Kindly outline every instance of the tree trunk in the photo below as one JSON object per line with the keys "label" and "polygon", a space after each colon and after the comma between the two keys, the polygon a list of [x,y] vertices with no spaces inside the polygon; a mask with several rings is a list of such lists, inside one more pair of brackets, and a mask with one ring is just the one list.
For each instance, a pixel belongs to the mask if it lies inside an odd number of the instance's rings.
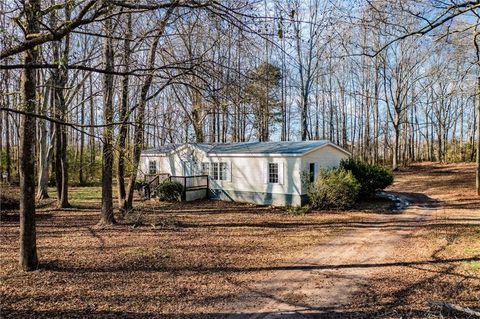
{"label": "tree trunk", "polygon": [[113,136],[113,126],[109,126],[107,125],[113,123],[113,91],[114,77],[111,73],[114,69],[113,62],[114,64],[113,40],[111,36],[112,28],[112,18],[107,18],[104,23],[104,31],[106,35],[104,42],[103,53],[103,63],[107,72],[104,76],[104,83],[103,108],[104,124],[106,125],[103,130],[102,173],[102,203],[101,218],[98,224],[101,226],[114,224],[115,222],[113,211],[112,182],[113,168],[113,163],[114,155],[112,142]]}
{"label": "tree trunk", "polygon": [[400,133],[399,127],[397,123],[394,123],[394,143],[393,147],[392,166],[392,170],[394,171],[398,170],[399,147],[399,143]]}
{"label": "tree trunk", "polygon": [[192,107],[191,117],[196,141],[198,143],[204,143],[203,124],[203,113],[202,115],[203,108],[202,97],[200,93],[197,89],[191,89]]}
{"label": "tree trunk", "polygon": [[[84,134],[83,132],[79,132],[80,136],[80,140],[79,159],[79,182],[80,186],[84,186],[85,184],[84,171],[84,149],[85,139]],[[83,86],[82,93],[81,103],[80,108],[80,122],[83,126],[84,125],[85,119],[85,86]]]}
{"label": "tree trunk", "polygon": [[[144,124],[145,110],[147,99],[147,95],[153,79],[153,74],[149,73],[146,77],[142,86],[137,109],[137,115],[135,121],[134,145],[133,154],[133,167],[126,193],[126,198],[124,202],[124,206],[120,208],[127,211],[133,207],[133,195],[141,153],[144,141]],[[154,38],[149,50],[148,57],[148,62],[147,69],[153,69],[155,65],[156,51],[160,38],[164,31],[168,21],[176,5],[172,5],[167,10],[164,16],[160,22],[156,36]]]}
{"label": "tree trunk", "polygon": [[5,137],[6,141],[5,146],[5,152],[6,158],[5,162],[6,170],[6,179],[7,183],[11,183],[11,159],[10,128],[9,116],[8,112],[5,112]]}
{"label": "tree trunk", "polygon": [[[121,123],[119,134],[118,149],[117,178],[118,200],[120,208],[124,207],[125,197],[126,199],[125,180],[125,149],[127,133],[127,124]],[[125,123],[128,119],[127,113],[128,111],[128,101],[129,79],[129,75],[124,75],[122,82],[122,90],[120,108],[120,120]],[[124,43],[124,63],[125,67],[124,71],[128,72],[129,68],[131,51],[130,46],[132,30],[132,25],[131,14],[128,14],[127,19],[127,32]]]}
{"label": "tree trunk", "polygon": [[93,89],[93,85],[92,74],[90,74],[89,79],[89,100],[90,114],[89,125],[90,123],[89,134],[90,162],[90,173],[92,174],[94,169],[95,159],[95,127],[94,129],[95,121],[95,109],[94,104]]}
{"label": "tree trunk", "polygon": [[[67,150],[67,129],[63,124],[55,123],[55,171],[57,195],[57,208],[66,208],[70,206],[68,200],[68,173]],[[62,66],[56,69],[54,77],[54,90],[53,90],[55,105],[55,118],[63,123],[66,119],[67,108],[65,98],[65,91],[68,80],[68,70]],[[53,47],[54,59],[56,63],[63,60],[63,63],[68,64],[69,47],[69,38],[68,34],[65,38],[63,51],[61,50],[60,43],[55,43]],[[66,5],[65,12],[66,18],[68,21],[70,15],[69,10],[69,5]],[[55,14],[52,14],[52,26],[56,27],[56,21]]]}
{"label": "tree trunk", "polygon": [[480,197],[480,77],[478,77],[477,80],[477,97],[476,99],[477,103],[476,107],[477,107],[477,132],[476,151],[476,185],[477,195],[479,195]]}
{"label": "tree trunk", "polygon": [[[20,258],[19,263],[22,270],[27,271],[35,270],[38,266],[38,261],[36,245],[35,206],[35,179],[34,175],[35,157],[36,121],[35,117],[34,116],[22,116],[22,124],[20,130],[20,163],[19,167],[20,175]],[[24,112],[32,113],[36,111],[36,70],[30,66],[37,63],[39,53],[37,48],[25,51],[23,58],[23,62],[25,67],[22,73],[21,82],[22,106]],[[40,0],[28,0],[24,3],[25,15],[27,21],[26,30],[26,35],[35,34],[39,32],[39,27],[37,19],[37,15],[40,10]]]}
{"label": "tree trunk", "polygon": [[[38,178],[38,182],[36,200],[38,201],[44,199],[49,198],[48,191],[48,171],[50,159],[51,159],[52,147],[49,147],[48,142],[48,133],[46,120],[41,119],[39,122],[40,135],[39,148],[39,159]],[[49,103],[50,94],[51,90],[51,82],[49,79],[46,84],[43,103],[42,108],[40,111],[41,114],[46,115],[47,113],[47,106]]]}

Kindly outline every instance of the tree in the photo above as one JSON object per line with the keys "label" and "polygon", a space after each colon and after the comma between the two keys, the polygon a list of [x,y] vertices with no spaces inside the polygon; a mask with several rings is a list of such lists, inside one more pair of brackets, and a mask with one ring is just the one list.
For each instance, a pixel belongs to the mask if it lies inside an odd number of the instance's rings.
{"label": "tree", "polygon": [[127,189],[126,196],[122,209],[126,211],[132,208],[133,202],[133,195],[141,153],[144,142],[144,123],[145,111],[148,95],[153,79],[153,68],[154,70],[156,59],[156,52],[160,39],[164,32],[168,22],[176,7],[176,2],[174,2],[166,11],[159,23],[156,32],[149,49],[147,62],[147,69],[152,70],[147,74],[143,83],[137,105],[137,114],[135,122],[135,127],[133,151],[133,171],[132,171]]}
{"label": "tree", "polygon": [[[41,118],[39,121],[40,136],[39,147],[39,159],[38,184],[37,191],[36,200],[40,200],[45,199],[49,197],[48,192],[48,170],[51,158],[52,157],[53,145],[49,145],[48,138],[47,121]],[[40,114],[47,115],[47,107],[50,101],[50,92],[52,91],[51,84],[51,80],[47,80],[46,83],[43,96],[43,102],[40,110]]]}
{"label": "tree", "polygon": [[113,122],[114,76],[112,72],[114,68],[114,52],[112,34],[112,18],[110,17],[104,21],[104,31],[105,35],[103,47],[103,61],[106,72],[103,79],[103,87],[104,91],[103,100],[103,113],[105,125],[103,129],[102,171],[102,204],[101,217],[99,222],[99,226],[115,224],[115,220],[113,211],[112,183],[114,154],[113,147]]}
{"label": "tree", "polygon": [[277,90],[282,76],[279,68],[271,64],[263,63],[250,72],[249,79],[246,89],[247,98],[252,106],[253,112],[255,119],[254,125],[257,132],[257,137],[259,141],[269,141],[270,131],[270,122],[275,114],[274,110],[279,104],[277,97]]}
{"label": "tree", "polygon": [[129,103],[129,85],[130,77],[128,73],[131,61],[131,48],[132,26],[132,18],[130,13],[126,17],[126,34],[124,42],[124,62],[124,70],[125,74],[122,80],[120,108],[120,118],[123,122],[120,126],[118,141],[118,151],[117,174],[117,183],[119,207],[123,208],[126,197],[125,182],[125,150],[128,127],[126,123],[129,117],[128,109]]}
{"label": "tree", "polygon": [[[34,176],[35,158],[36,117],[28,115],[23,115],[20,136],[21,141],[20,146],[20,256],[20,266],[25,271],[35,270],[38,266],[38,260],[36,246],[35,205],[35,180]],[[23,53],[23,62],[25,66],[22,73],[21,84],[22,104],[22,110],[27,113],[35,113],[37,104],[36,83],[36,70],[31,66],[36,64],[39,55],[38,48],[32,47]],[[37,15],[40,10],[40,1],[36,0],[27,0],[24,2],[25,24],[25,39],[27,40],[30,35],[39,33],[39,22],[37,19]]]}
{"label": "tree", "polygon": [[[70,206],[68,199],[68,172],[67,149],[67,128],[61,123],[66,121],[67,106],[65,98],[65,92],[68,81],[68,69],[62,66],[68,64],[70,47],[70,37],[68,32],[63,39],[63,40],[53,42],[53,54],[54,64],[58,65],[52,76],[53,81],[54,111],[55,117],[58,121],[55,125],[55,132],[54,137],[55,143],[55,173],[57,196],[57,208],[65,208]],[[53,11],[51,20],[53,29],[57,28],[57,11]],[[70,4],[65,4],[65,20],[70,21]],[[61,46],[63,43],[63,49]]]}

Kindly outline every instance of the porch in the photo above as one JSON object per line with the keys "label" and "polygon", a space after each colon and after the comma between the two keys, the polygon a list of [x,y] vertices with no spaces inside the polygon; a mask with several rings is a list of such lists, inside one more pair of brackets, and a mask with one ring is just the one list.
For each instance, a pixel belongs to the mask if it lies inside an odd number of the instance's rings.
{"label": "porch", "polygon": [[209,176],[207,175],[181,176],[177,176],[166,173],[160,173],[158,174],[145,174],[145,181],[150,189],[151,190],[155,189],[160,183],[166,180],[177,182],[183,185],[183,190],[181,198],[182,201],[192,201],[200,199],[204,199],[208,198],[209,182]]}

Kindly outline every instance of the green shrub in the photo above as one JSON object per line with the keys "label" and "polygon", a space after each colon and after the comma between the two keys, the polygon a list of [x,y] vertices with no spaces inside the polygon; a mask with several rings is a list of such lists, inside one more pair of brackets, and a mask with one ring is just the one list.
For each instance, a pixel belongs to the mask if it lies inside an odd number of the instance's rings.
{"label": "green shrub", "polygon": [[374,196],[376,192],[385,188],[393,183],[393,175],[391,171],[385,168],[378,165],[373,165],[361,160],[357,159],[350,158],[341,161],[340,166],[343,170],[351,171],[354,176],[361,186],[359,196],[364,197],[370,197]]}
{"label": "green shrub", "polygon": [[304,205],[306,206],[285,206],[284,209],[287,214],[294,215],[303,215],[307,213],[308,213],[311,208],[309,205]]}
{"label": "green shrub", "polygon": [[138,192],[142,190],[143,188],[147,183],[145,181],[141,180],[136,180],[134,184],[134,190],[138,191]]}
{"label": "green shrub", "polygon": [[165,201],[180,201],[183,191],[183,186],[181,183],[173,181],[165,180],[157,186],[154,193],[160,200]]}
{"label": "green shrub", "polygon": [[308,185],[307,193],[309,198],[310,203],[313,208],[322,209],[330,208],[343,209],[352,207],[355,203],[359,193],[360,185],[351,172],[343,169],[335,169],[333,170],[323,170],[319,172],[318,177],[314,182]]}

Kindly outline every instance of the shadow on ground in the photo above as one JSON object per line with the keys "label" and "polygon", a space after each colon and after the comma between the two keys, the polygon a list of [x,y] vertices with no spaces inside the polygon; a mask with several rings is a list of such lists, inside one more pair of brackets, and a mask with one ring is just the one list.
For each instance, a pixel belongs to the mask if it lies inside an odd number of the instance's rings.
{"label": "shadow on ground", "polygon": [[[6,309],[2,309],[3,318],[95,318],[120,318],[129,319],[158,318],[172,319],[176,318],[191,319],[238,319],[261,318],[292,319],[314,318],[321,319],[349,319],[372,318],[436,318],[435,314],[440,315],[432,311],[417,309],[411,309],[407,311],[382,312],[362,311],[338,311],[330,309],[319,309],[314,310],[310,309],[306,312],[299,313],[295,312],[286,313],[272,312],[246,313],[168,313],[163,314],[146,312],[142,313],[103,311],[78,310],[66,311],[19,311]],[[454,318],[464,318],[459,315]]]}

